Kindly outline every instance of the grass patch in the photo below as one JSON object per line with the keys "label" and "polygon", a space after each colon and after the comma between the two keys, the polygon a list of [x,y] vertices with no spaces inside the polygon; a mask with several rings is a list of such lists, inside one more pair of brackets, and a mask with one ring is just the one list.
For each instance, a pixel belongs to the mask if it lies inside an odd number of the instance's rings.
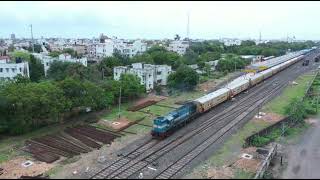
{"label": "grass patch", "polygon": [[70,164],[76,162],[81,159],[80,154],[79,156],[75,156],[71,158],[68,158],[62,161],[61,160],[61,165],[65,165]]}
{"label": "grass patch", "polygon": [[234,175],[233,179],[250,179],[254,177],[254,173],[245,171],[240,169],[237,169]]}
{"label": "grass patch", "polygon": [[[280,137],[281,138],[282,131],[281,127],[279,127],[272,129],[268,134],[261,136],[256,136],[253,138],[251,143],[253,146],[260,147],[264,146],[271,142],[279,142],[281,141]],[[284,138],[285,136],[284,143],[287,143],[297,140],[300,135],[307,129],[311,126],[303,122],[303,124],[299,124],[293,127],[285,127]]]}
{"label": "grass patch", "polygon": [[143,126],[141,125],[136,124],[131,126],[124,130],[127,132],[130,132],[138,134],[144,134],[150,132],[152,128],[150,127]]}
{"label": "grass patch", "polygon": [[141,109],[141,111],[148,112],[149,109],[149,112],[155,115],[164,115],[168,113],[173,110],[175,109],[171,108],[165,107],[154,105]]}
{"label": "grass patch", "polygon": [[139,124],[143,124],[153,126],[153,120],[157,117],[151,116],[147,116],[144,120],[140,121]]}
{"label": "grass patch", "polygon": [[[136,121],[146,116],[146,114],[141,112],[135,111],[137,112],[132,112],[127,110],[127,108],[130,106],[127,102],[126,104],[122,104],[120,108],[120,113],[122,117],[126,117],[129,121]],[[112,121],[112,122],[117,120],[119,111],[118,107],[115,107],[111,109],[111,111],[106,114],[102,116],[105,120]]]}
{"label": "grass patch", "polygon": [[60,165],[60,164],[52,168],[43,174],[46,176],[49,176],[51,178],[53,178],[51,177],[55,175],[59,172],[62,171],[63,167],[63,165]]}
{"label": "grass patch", "polygon": [[221,166],[224,165],[226,157],[228,157],[232,155],[234,151],[234,148],[237,147],[240,149],[244,143],[246,138],[253,134],[270,125],[269,123],[262,121],[249,121],[241,130],[231,136],[224,144],[209,160],[209,164],[217,166]]}
{"label": "grass patch", "polygon": [[285,115],[285,107],[289,105],[291,100],[295,98],[302,98],[304,95],[307,88],[309,84],[312,80],[314,76],[311,76],[313,75],[309,73],[299,77],[294,81],[298,83],[298,85],[290,85],[284,89],[282,95],[277,97],[268,103],[263,107],[263,111],[268,112],[279,113],[277,114]]}
{"label": "grass patch", "polygon": [[159,102],[158,104],[163,105],[174,107],[179,107],[181,106],[174,103],[181,101],[193,100],[200,97],[204,95],[205,93],[198,91],[190,91],[188,92],[178,92],[172,95],[168,98],[164,100]]}

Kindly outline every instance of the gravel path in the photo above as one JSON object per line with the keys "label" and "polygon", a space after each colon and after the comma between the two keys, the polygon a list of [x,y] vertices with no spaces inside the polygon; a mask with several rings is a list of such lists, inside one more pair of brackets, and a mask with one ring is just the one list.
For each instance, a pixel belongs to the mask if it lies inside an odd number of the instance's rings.
{"label": "gravel path", "polygon": [[285,179],[289,178],[296,179],[294,178],[303,179],[311,179],[320,178],[320,170],[319,172],[320,160],[320,120],[319,118],[312,128],[308,129],[304,135],[300,139],[298,144],[290,146],[288,150],[288,165],[281,178]]}

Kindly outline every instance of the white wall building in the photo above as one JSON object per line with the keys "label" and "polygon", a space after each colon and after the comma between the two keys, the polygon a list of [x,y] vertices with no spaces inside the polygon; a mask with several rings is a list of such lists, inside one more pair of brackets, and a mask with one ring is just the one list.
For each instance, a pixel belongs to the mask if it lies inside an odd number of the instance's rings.
{"label": "white wall building", "polygon": [[241,42],[243,42],[239,39],[225,38],[218,40],[223,43],[224,43],[225,46],[240,45],[241,45]]}
{"label": "white wall building", "polygon": [[119,50],[122,54],[132,57],[136,55],[146,51],[148,45],[140,40],[137,40],[133,42],[125,42],[124,40],[118,39],[106,39],[105,38],[104,43],[96,43],[89,46],[88,49],[89,55],[92,57],[101,58],[108,57],[112,56],[115,51],[115,50]]}
{"label": "white wall building", "polygon": [[40,59],[41,62],[44,66],[45,77],[47,74],[47,72],[50,67],[51,63],[55,61],[59,61],[75,63],[80,63],[85,66],[87,67],[87,59],[86,57],[77,59],[76,58],[72,58],[71,55],[67,54],[68,53],[62,54],[60,54],[58,58],[54,58],[45,54],[41,53],[33,53],[33,54],[36,58]]}
{"label": "white wall building", "polygon": [[154,89],[155,85],[167,85],[167,80],[169,75],[172,71],[171,66],[163,65],[156,65],[139,63],[135,63],[130,66],[122,66],[114,67],[114,80],[119,80],[121,76],[121,74],[125,73],[129,73],[137,75],[140,79],[140,83],[146,87],[146,91],[149,92]]}
{"label": "white wall building", "polygon": [[147,49],[147,44],[142,42],[141,40],[137,40],[132,43],[124,43],[118,47],[116,48],[118,48],[123,52],[121,53],[130,57],[132,57],[136,55],[140,54],[146,51]]}
{"label": "white wall building", "polygon": [[29,66],[28,62],[14,63],[9,63],[6,61],[0,61],[0,80],[11,79],[12,79],[18,75],[19,74],[20,74],[25,77],[29,77]]}
{"label": "white wall building", "polygon": [[106,39],[104,43],[96,43],[89,46],[89,53],[92,57],[101,58],[108,57],[112,56],[115,48],[115,45],[113,41],[109,39]]}
{"label": "white wall building", "polygon": [[184,55],[186,51],[186,50],[189,46],[189,45],[188,41],[184,41],[178,40],[179,41],[174,41],[170,42],[170,43],[167,49],[170,51],[176,52],[180,55]]}

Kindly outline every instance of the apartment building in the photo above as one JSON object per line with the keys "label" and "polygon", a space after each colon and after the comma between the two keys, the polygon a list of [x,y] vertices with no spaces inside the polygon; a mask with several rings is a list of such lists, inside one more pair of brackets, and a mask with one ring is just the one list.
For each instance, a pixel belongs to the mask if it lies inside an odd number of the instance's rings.
{"label": "apartment building", "polygon": [[140,79],[140,83],[146,87],[146,91],[149,92],[153,90],[155,86],[160,85],[167,85],[167,80],[169,75],[172,71],[171,66],[163,65],[156,65],[139,63],[135,63],[129,66],[122,66],[114,67],[114,80],[119,80],[121,76],[121,74],[126,73],[134,74],[138,76]]}
{"label": "apartment building", "polygon": [[25,77],[29,77],[29,66],[28,62],[20,62],[10,63],[10,61],[5,60],[1,60],[0,63],[0,80],[11,79],[12,79],[18,75],[20,74],[21,75]]}
{"label": "apartment building", "polygon": [[86,57],[80,58],[72,58],[71,55],[67,54],[68,53],[60,54],[58,58],[54,58],[45,54],[41,53],[33,53],[33,54],[36,58],[40,59],[41,62],[44,66],[45,77],[47,74],[47,72],[50,67],[52,63],[52,62],[57,61],[67,62],[76,63],[80,63],[85,66],[87,67],[87,59]]}
{"label": "apartment building", "polygon": [[188,41],[185,41],[178,40],[170,42],[169,46],[166,48],[170,51],[172,51],[178,53],[180,55],[184,55],[186,51],[189,46],[189,45]]}

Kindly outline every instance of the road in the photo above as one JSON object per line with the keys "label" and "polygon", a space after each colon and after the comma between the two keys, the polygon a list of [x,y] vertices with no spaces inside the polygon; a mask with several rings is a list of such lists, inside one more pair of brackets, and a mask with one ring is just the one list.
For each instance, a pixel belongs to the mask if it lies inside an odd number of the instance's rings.
{"label": "road", "polygon": [[319,116],[317,120],[312,128],[308,129],[304,135],[301,138],[298,143],[289,147],[288,152],[288,165],[281,178],[286,179],[311,179],[320,178],[320,169],[319,171],[320,159],[320,120]]}

